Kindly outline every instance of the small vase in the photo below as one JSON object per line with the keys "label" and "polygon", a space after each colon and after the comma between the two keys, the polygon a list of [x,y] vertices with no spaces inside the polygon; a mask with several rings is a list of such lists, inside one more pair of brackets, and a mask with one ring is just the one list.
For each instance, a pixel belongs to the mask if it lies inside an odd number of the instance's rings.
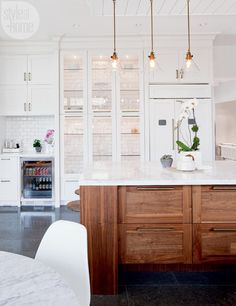
{"label": "small vase", "polygon": [[41,153],[42,147],[35,147],[35,149],[37,153]]}
{"label": "small vase", "polygon": [[160,159],[161,163],[163,168],[170,168],[172,166],[173,160],[174,159],[171,158],[167,159]]}

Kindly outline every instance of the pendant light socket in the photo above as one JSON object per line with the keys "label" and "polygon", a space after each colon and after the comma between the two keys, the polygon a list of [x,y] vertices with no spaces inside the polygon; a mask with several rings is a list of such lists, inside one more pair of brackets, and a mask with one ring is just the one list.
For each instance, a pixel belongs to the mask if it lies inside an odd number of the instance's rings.
{"label": "pendant light socket", "polygon": [[186,54],[186,61],[191,61],[193,59],[193,55],[191,53],[189,49]]}

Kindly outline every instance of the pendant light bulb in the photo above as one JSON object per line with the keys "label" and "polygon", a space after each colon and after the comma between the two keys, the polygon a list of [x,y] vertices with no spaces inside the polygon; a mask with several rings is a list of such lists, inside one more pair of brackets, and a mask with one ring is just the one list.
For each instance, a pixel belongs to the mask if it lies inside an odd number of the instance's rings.
{"label": "pendant light bulb", "polygon": [[187,69],[191,67],[192,61],[193,56],[189,50],[186,55],[186,67]]}
{"label": "pendant light bulb", "polygon": [[155,68],[155,55],[153,51],[152,51],[149,56],[149,62],[150,68]]}
{"label": "pendant light bulb", "polygon": [[191,41],[190,24],[190,0],[187,0],[187,16],[188,32],[188,50],[186,54],[186,67],[188,70],[191,66],[192,64],[193,54],[192,56],[190,49],[191,51]]}
{"label": "pendant light bulb", "polygon": [[116,0],[113,0],[113,32],[114,30],[113,37],[113,42],[114,48],[113,53],[111,57],[112,63],[111,61],[112,68],[115,72],[118,67],[118,56],[116,52]]}
{"label": "pendant light bulb", "polygon": [[112,66],[113,70],[116,70],[118,65],[118,57],[116,52],[115,51],[111,57],[112,61]]}
{"label": "pendant light bulb", "polygon": [[153,27],[154,29],[153,24],[153,0],[150,0],[151,19],[151,51],[149,57],[148,55],[149,59],[149,65],[151,69],[154,69],[155,67],[155,59],[156,59],[154,51],[154,40]]}

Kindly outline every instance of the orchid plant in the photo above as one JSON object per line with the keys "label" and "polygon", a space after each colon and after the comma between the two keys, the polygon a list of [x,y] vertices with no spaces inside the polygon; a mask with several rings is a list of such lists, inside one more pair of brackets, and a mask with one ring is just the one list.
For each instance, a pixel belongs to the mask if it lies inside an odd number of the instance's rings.
{"label": "orchid plant", "polygon": [[48,129],[46,135],[44,139],[44,142],[48,144],[53,145],[54,141],[54,137],[55,131],[54,129]]}
{"label": "orchid plant", "polygon": [[[191,129],[191,131],[189,128],[189,142],[185,143],[179,140],[176,141],[177,144],[179,149],[179,152],[183,151],[186,152],[193,151],[197,151],[199,150],[200,142],[198,135],[199,128],[196,121],[195,113],[195,109],[198,104],[198,103],[197,99],[193,99],[182,103],[182,105],[181,112],[177,121],[177,129],[181,130],[181,126],[184,120],[188,119],[192,116],[193,122],[194,120],[194,124]],[[192,133],[194,134],[193,139],[192,137]]]}

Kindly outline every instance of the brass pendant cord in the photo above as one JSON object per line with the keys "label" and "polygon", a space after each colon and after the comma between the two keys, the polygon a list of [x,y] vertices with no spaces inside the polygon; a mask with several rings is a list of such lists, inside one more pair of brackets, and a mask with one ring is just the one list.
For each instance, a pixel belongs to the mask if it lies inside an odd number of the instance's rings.
{"label": "brass pendant cord", "polygon": [[187,0],[187,8],[188,24],[188,50],[190,53],[191,47],[191,43],[190,34],[191,36],[190,31],[190,4],[189,6],[190,0]]}
{"label": "brass pendant cord", "polygon": [[114,40],[114,51],[116,54],[116,0],[113,0],[113,24],[114,38],[113,36]]}
{"label": "brass pendant cord", "polygon": [[154,42],[153,31],[154,33],[153,28],[153,0],[150,0],[151,8],[151,51],[154,52]]}

